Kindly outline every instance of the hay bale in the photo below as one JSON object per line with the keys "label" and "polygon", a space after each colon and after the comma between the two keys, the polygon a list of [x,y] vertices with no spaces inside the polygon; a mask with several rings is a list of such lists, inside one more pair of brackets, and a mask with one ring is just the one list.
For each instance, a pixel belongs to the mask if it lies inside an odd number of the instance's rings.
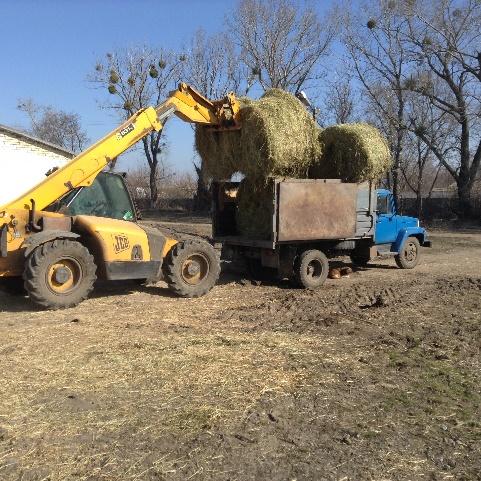
{"label": "hay bale", "polygon": [[239,158],[241,147],[241,131],[233,131],[217,132],[211,129],[201,126],[197,126],[195,130],[195,146],[204,164],[207,174],[217,180],[229,180],[233,174],[239,170]]}
{"label": "hay bale", "polygon": [[242,129],[238,132],[215,132],[199,125],[196,129],[196,149],[207,166],[208,173],[215,178],[229,178],[229,173],[240,172],[251,178],[265,178],[272,176],[306,177],[311,161],[321,155],[316,124],[299,100],[292,95],[279,89],[270,89],[258,100],[241,99],[240,118]]}
{"label": "hay bale", "polygon": [[240,184],[237,196],[237,203],[236,222],[238,231],[240,235],[256,239],[269,239],[271,235],[273,208],[273,183],[266,183],[264,179],[253,179],[245,178]]}
{"label": "hay bale", "polygon": [[261,99],[246,104],[240,111],[242,130],[242,150],[240,171],[250,178],[257,178],[275,176],[306,177],[311,161],[321,155],[320,146],[317,138],[318,134],[316,124],[299,100],[292,95],[279,89],[271,89],[265,93]]}
{"label": "hay bale", "polygon": [[386,140],[376,128],[368,124],[362,123],[342,124],[326,128],[320,132],[319,137],[323,154],[311,167],[309,171],[309,178],[339,178],[346,182],[378,181],[386,172],[391,164],[391,156]]}

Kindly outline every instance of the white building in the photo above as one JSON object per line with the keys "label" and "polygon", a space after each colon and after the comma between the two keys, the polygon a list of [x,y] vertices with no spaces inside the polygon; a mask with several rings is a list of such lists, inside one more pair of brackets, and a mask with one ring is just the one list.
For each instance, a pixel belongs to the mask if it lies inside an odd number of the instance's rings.
{"label": "white building", "polygon": [[74,154],[60,147],[41,140],[24,133],[0,124],[0,165],[3,181],[0,187],[0,206],[15,199],[33,187],[42,180],[50,169],[62,166],[70,160]]}

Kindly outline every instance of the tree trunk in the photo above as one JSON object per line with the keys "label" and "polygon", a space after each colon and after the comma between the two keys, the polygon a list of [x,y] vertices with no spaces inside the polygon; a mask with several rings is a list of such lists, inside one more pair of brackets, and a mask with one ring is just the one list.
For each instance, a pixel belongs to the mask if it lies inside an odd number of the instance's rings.
{"label": "tree trunk", "polygon": [[205,169],[202,160],[200,166],[194,164],[197,176],[197,190],[194,199],[194,211],[199,212],[207,212],[211,206],[212,198],[208,183],[206,180]]}
{"label": "tree trunk", "polygon": [[150,193],[150,206],[153,210],[156,206],[156,205],[158,198],[157,175],[157,170],[158,166],[157,162],[152,162],[150,165],[150,173],[149,177]]}
{"label": "tree trunk", "polygon": [[469,178],[467,180],[464,176],[460,176],[457,182],[458,196],[458,201],[459,201],[457,213],[459,217],[463,219],[467,219],[471,217],[472,213],[471,191],[472,183]]}
{"label": "tree trunk", "polygon": [[422,193],[418,191],[416,194],[416,203],[415,207],[416,211],[416,217],[419,219],[423,218],[422,217]]}
{"label": "tree trunk", "polygon": [[416,215],[418,219],[422,219],[422,207],[423,185],[423,176],[424,172],[423,163],[421,162],[419,166],[418,179],[417,177],[416,199]]}

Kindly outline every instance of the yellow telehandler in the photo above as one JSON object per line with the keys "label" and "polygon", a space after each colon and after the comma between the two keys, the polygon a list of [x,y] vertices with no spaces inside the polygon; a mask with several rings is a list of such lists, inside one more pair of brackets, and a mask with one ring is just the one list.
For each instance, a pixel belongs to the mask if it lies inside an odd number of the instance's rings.
{"label": "yellow telehandler", "polygon": [[24,287],[31,300],[45,308],[56,309],[74,306],[88,297],[97,279],[114,280],[139,279],[159,280],[163,277],[173,292],[184,297],[197,297],[205,294],[214,286],[220,271],[219,260],[212,246],[205,241],[189,240],[179,242],[164,236],[157,230],[138,224],[135,208],[122,176],[102,172],[110,162],[152,131],[160,131],[165,120],[172,114],[187,122],[202,124],[209,128],[221,130],[240,128],[238,121],[239,104],[232,93],[218,101],[210,101],[188,85],[181,83],[160,106],[140,110],[112,132],[80,154],[63,167],[53,172],[31,190],[0,208],[0,277],[12,283],[22,279]]}

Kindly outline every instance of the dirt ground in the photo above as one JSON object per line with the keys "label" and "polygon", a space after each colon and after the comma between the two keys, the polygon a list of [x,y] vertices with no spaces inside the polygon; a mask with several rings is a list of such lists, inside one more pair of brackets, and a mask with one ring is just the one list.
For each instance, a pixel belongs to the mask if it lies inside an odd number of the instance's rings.
{"label": "dirt ground", "polygon": [[[205,298],[191,300],[173,298],[163,284],[138,288],[132,284],[100,286],[93,297],[76,308],[55,312],[43,312],[30,305],[27,299],[0,292],[0,480],[53,480],[156,480],[175,481],[198,480],[235,481],[252,480],[481,480],[481,232],[433,232],[433,248],[425,251],[422,263],[413,272],[396,269],[393,259],[380,261],[343,279],[329,280],[324,288],[315,292],[291,289],[287,284],[254,285],[229,272],[223,274],[218,286]],[[184,220],[162,224],[173,235],[197,234],[208,236],[208,223]]]}

